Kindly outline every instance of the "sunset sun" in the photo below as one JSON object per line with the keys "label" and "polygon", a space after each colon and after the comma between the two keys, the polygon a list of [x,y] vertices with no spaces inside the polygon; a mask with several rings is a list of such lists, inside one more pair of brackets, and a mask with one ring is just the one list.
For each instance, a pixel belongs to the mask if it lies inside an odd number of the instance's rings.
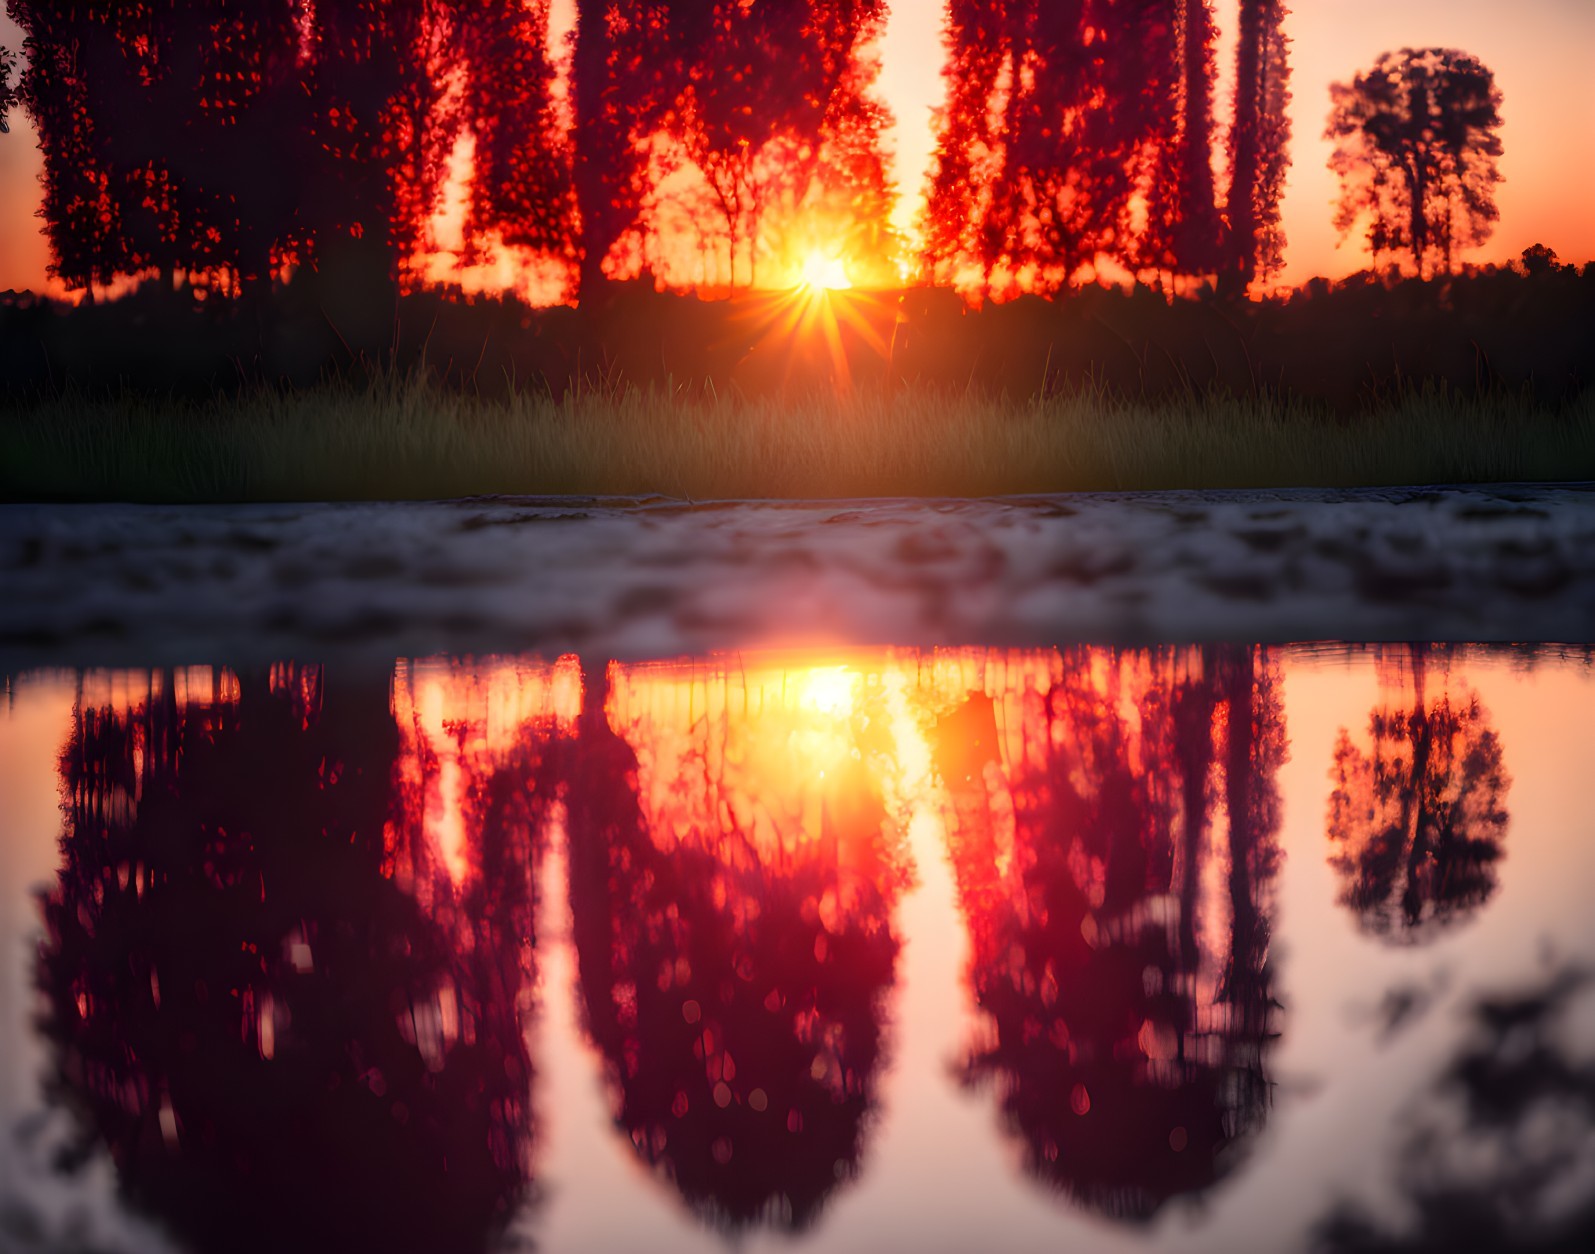
{"label": "sunset sun", "polygon": [[804,260],[801,272],[802,286],[816,293],[850,289],[852,285],[844,261],[838,256],[816,250],[809,253]]}

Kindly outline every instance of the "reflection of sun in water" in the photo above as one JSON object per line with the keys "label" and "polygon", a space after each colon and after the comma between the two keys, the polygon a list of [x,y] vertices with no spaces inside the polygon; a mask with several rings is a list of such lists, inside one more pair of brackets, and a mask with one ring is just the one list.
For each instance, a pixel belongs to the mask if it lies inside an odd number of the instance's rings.
{"label": "reflection of sun in water", "polygon": [[845,264],[839,256],[829,255],[817,250],[808,254],[803,263],[801,272],[803,285],[815,293],[851,289],[852,283],[848,276]]}

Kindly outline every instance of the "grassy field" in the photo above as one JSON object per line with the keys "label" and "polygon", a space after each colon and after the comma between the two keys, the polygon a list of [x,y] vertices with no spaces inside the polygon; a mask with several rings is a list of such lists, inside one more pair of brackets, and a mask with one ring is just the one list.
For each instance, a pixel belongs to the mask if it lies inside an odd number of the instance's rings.
{"label": "grassy field", "polygon": [[363,389],[333,386],[301,393],[266,392],[202,403],[64,398],[0,411],[0,500],[202,502],[445,498],[486,494],[658,494],[689,499],[977,496],[1103,490],[1595,480],[1595,392],[1556,412],[1512,396],[1473,400],[1437,391],[1412,394],[1358,416],[1335,416],[1302,403],[1196,396],[1168,403],[1128,403],[1090,392],[1021,400],[925,390],[794,401],[675,397],[659,392],[614,389],[555,399],[529,392],[506,403],[481,401],[401,379],[384,379]]}

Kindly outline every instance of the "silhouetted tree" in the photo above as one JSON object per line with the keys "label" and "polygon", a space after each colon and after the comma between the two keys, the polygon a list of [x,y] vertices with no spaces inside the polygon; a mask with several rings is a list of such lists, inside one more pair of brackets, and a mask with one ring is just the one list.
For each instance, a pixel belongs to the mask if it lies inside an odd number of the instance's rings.
{"label": "silhouetted tree", "polygon": [[[1208,272],[1216,267],[1220,228],[1215,199],[1212,143],[1216,32],[1208,0],[1183,0],[1173,7],[1172,25],[1179,38],[1179,107],[1170,127],[1178,156],[1171,179],[1165,167],[1153,166],[1152,199],[1154,207],[1161,201],[1175,216],[1166,238],[1166,252],[1162,260],[1169,269],[1188,274]],[[1159,106],[1156,78],[1152,75],[1141,94],[1148,111]],[[1158,161],[1167,159],[1159,152]]]}
{"label": "silhouetted tree", "polygon": [[10,130],[8,116],[10,112],[18,103],[17,80],[16,73],[19,59],[17,53],[4,46],[0,46],[0,134],[7,134]]}
{"label": "silhouetted tree", "polygon": [[29,65],[20,94],[35,122],[44,159],[44,216],[56,275],[77,287],[157,270],[169,283],[174,272],[224,273],[249,285],[265,279],[288,242],[298,188],[294,154],[303,97],[298,78],[298,0],[248,0],[226,5],[198,0],[160,5],[144,0],[119,5],[18,3],[10,9],[27,34]]}
{"label": "silhouetted tree", "polygon": [[1503,150],[1499,133],[1501,96],[1491,71],[1473,56],[1453,49],[1408,49],[1381,55],[1371,69],[1330,87],[1332,105],[1325,137],[1338,143],[1329,163],[1343,183],[1336,223],[1343,235],[1367,219],[1366,237],[1377,261],[1386,254],[1405,254],[1421,277],[1452,272],[1458,251],[1486,241],[1498,217],[1494,188],[1501,180],[1496,163]]}
{"label": "silhouetted tree", "polygon": [[429,21],[428,0],[316,0],[306,34],[312,52],[308,77],[311,170],[302,212],[310,229],[311,259],[323,278],[321,287],[331,320],[355,349],[378,350],[390,339],[401,271],[415,251],[435,199],[450,144],[431,133],[429,124],[442,99],[445,25]]}
{"label": "silhouetted tree", "polygon": [[1125,104],[1109,87],[1117,57],[1138,47],[1116,23],[1097,24],[1089,0],[1047,5],[1034,0],[951,0],[945,32],[949,89],[927,209],[926,264],[933,279],[998,295],[1059,289],[1100,252],[1113,250],[1126,221],[1133,187],[1127,160],[1139,136],[1124,134],[1110,107]]}
{"label": "silhouetted tree", "polygon": [[[620,273],[634,273],[661,251],[647,216],[667,174],[684,166],[698,173],[705,206],[691,214],[701,232],[706,211],[724,222],[724,232],[704,233],[706,250],[724,249],[733,282],[744,257],[750,278],[766,236],[767,214],[777,207],[786,223],[816,214],[823,206],[846,215],[828,226],[832,237],[845,237],[887,204],[889,189],[879,145],[886,112],[870,90],[876,67],[864,54],[884,26],[884,0],[652,0],[618,9],[590,0],[578,8],[574,70],[577,127],[575,160],[583,237],[582,288],[590,292],[610,267]],[[826,197],[848,180],[863,179],[851,198]]]}
{"label": "silhouetted tree", "polygon": [[[573,919],[586,1024],[605,1060],[618,1125],[629,1135],[639,1156],[666,1175],[698,1214],[728,1230],[765,1222],[795,1231],[811,1224],[837,1185],[856,1174],[882,1056],[881,996],[892,982],[898,946],[890,918],[902,877],[885,847],[885,813],[864,765],[850,757],[850,747],[870,748],[861,720],[843,721],[821,784],[794,745],[820,730],[791,720],[789,707],[758,713],[728,703],[694,719],[606,714],[607,688],[589,673],[586,706],[565,770]],[[647,693],[648,672],[617,673]],[[706,695],[715,683],[699,681],[694,693]],[[611,729],[618,719],[632,742]]]}
{"label": "silhouetted tree", "polygon": [[235,275],[245,290],[267,288],[279,264],[302,250],[304,232],[295,217],[308,188],[301,165],[301,141],[307,106],[301,59],[301,0],[244,0],[224,6],[194,5],[189,27],[168,33],[167,42],[176,54],[167,71],[174,98],[167,107],[167,126],[150,155],[151,169],[169,166],[178,185],[199,201],[190,224],[178,223],[179,250],[161,269],[220,270]]}
{"label": "silhouetted tree", "polygon": [[1229,140],[1231,180],[1225,206],[1229,244],[1226,271],[1228,281],[1242,291],[1256,278],[1272,275],[1283,263],[1284,236],[1280,223],[1280,202],[1287,167],[1290,131],[1288,42],[1282,25],[1289,11],[1281,0],[1241,0],[1238,17],[1234,114]]}
{"label": "silhouetted tree", "polygon": [[[718,0],[711,6],[712,42],[693,48],[680,110],[681,138],[726,223],[729,271],[734,286],[739,252],[747,248],[750,282],[756,278],[760,225],[767,210],[783,201],[790,216],[812,208],[815,178],[827,176],[849,186],[862,204],[833,205],[845,225],[872,213],[883,219],[889,189],[880,147],[885,108],[868,93],[875,67],[860,62],[861,49],[880,34],[886,12],[882,0],[763,0],[749,6],[734,0]],[[824,168],[839,157],[845,158],[839,170]]]}
{"label": "silhouetted tree", "polygon": [[589,301],[605,279],[604,262],[636,221],[641,210],[644,163],[637,149],[638,140],[658,125],[659,101],[667,95],[661,63],[647,55],[649,31],[657,29],[668,7],[645,0],[624,8],[586,0],[578,4],[573,40],[572,87],[577,123],[574,154],[575,185],[581,228],[579,292]]}
{"label": "silhouetted tree", "polygon": [[[46,1036],[55,1049],[51,1092],[79,1116],[85,1145],[105,1144],[128,1196],[198,1248],[249,1251],[397,1248],[479,1251],[505,1218],[528,1176],[530,1073],[515,988],[492,979],[500,956],[469,952],[448,920],[431,916],[387,875],[389,794],[395,739],[385,684],[329,681],[318,669],[282,666],[180,695],[174,675],[155,676],[142,699],[121,707],[79,701],[61,765],[65,825],[62,872],[43,903],[47,936],[38,967]],[[503,941],[496,904],[475,921],[480,941]]]}
{"label": "silhouetted tree", "polygon": [[13,0],[8,11],[24,32],[27,67],[16,95],[34,122],[43,161],[41,214],[51,249],[51,272],[72,287],[108,283],[131,267],[120,222],[121,201],[109,159],[109,133],[114,115],[93,77],[96,66],[115,63],[117,30],[114,5],[91,17],[89,5],[45,3],[41,0]]}
{"label": "silhouetted tree", "polygon": [[1478,697],[1448,677],[1444,660],[1420,645],[1394,657],[1386,686],[1411,687],[1399,700],[1390,699],[1371,713],[1367,744],[1359,746],[1343,728],[1335,747],[1328,825],[1330,862],[1341,878],[1340,902],[1352,910],[1361,929],[1387,940],[1406,942],[1430,938],[1436,930],[1468,917],[1493,894],[1508,821],[1504,800],[1511,781],[1503,766],[1501,744]]}
{"label": "silhouetted tree", "polygon": [[[1279,856],[1276,775],[1286,750],[1274,668],[1258,650],[1218,648],[1179,655],[1084,650],[1066,655],[1038,683],[1016,691],[976,692],[936,725],[935,761],[951,800],[950,851],[972,950],[969,980],[991,1032],[965,1063],[966,1081],[994,1078],[1005,1119],[1023,1139],[1028,1168],[1041,1179],[1113,1217],[1144,1221],[1172,1196],[1206,1188],[1223,1174],[1238,1142],[1261,1124],[1269,1101],[1263,1050],[1273,1031],[1268,918]],[[1221,797],[1227,833],[1220,844],[1214,810]]]}
{"label": "silhouetted tree", "polygon": [[825,95],[799,90],[789,94],[792,77],[803,78],[804,23],[808,15],[803,0],[762,0],[748,7],[732,2],[705,5],[711,33],[705,42],[693,47],[691,59],[684,67],[685,86],[679,105],[680,137],[688,154],[702,173],[713,203],[725,223],[729,281],[735,287],[739,255],[747,247],[750,283],[754,277],[759,213],[769,193],[763,185],[773,174],[761,166],[767,140],[807,121],[809,130],[816,130]]}
{"label": "silhouetted tree", "polygon": [[[850,49],[829,93],[810,184],[804,190],[817,237],[807,243],[841,254],[855,265],[861,282],[884,282],[895,286],[900,276],[896,266],[901,241],[893,237],[890,219],[897,192],[887,166],[885,134],[892,124],[892,114],[874,90],[880,64],[864,51],[883,33],[887,6],[880,2],[859,7],[853,24],[838,42]],[[842,4],[833,7],[846,15],[849,6]]]}
{"label": "silhouetted tree", "polygon": [[925,265],[932,280],[997,297],[1063,289],[1098,264],[1179,276],[1209,276],[1227,268],[1266,269],[1277,260],[1277,205],[1285,158],[1285,48],[1279,3],[1244,4],[1237,64],[1242,83],[1232,135],[1230,198],[1222,221],[1216,199],[1213,154],[1214,25],[1210,0],[1067,0],[952,0],[946,26],[948,95],[926,215]]}
{"label": "silhouetted tree", "polygon": [[454,52],[463,66],[465,77],[460,122],[475,140],[466,236],[468,248],[479,247],[484,236],[496,233],[504,243],[574,262],[577,244],[574,228],[575,200],[568,146],[553,101],[554,69],[547,52],[549,0],[455,0],[453,20],[457,30]]}
{"label": "silhouetted tree", "polygon": [[1566,271],[1572,271],[1575,267],[1561,263],[1555,250],[1541,243],[1536,243],[1523,250],[1517,263],[1523,274],[1532,279],[1539,279]]}
{"label": "silhouetted tree", "polygon": [[546,54],[547,4],[451,0],[138,0],[118,5],[17,0],[10,8],[27,35],[28,67],[18,96],[35,121],[44,158],[43,211],[56,275],[76,287],[154,272],[226,276],[245,291],[265,286],[286,262],[308,263],[323,272],[322,302],[352,348],[381,348],[391,335],[393,295],[415,281],[410,267],[441,193],[451,151],[462,131],[470,132],[477,153],[466,231],[468,244],[495,233],[506,244],[569,258],[573,253],[568,165],[552,106],[553,73]]}

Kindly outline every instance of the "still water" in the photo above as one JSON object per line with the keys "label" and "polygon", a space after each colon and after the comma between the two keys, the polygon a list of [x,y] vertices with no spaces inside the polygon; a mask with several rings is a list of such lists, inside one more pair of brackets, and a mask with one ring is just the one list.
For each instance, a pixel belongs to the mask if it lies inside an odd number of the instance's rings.
{"label": "still water", "polygon": [[1584,651],[1446,646],[1206,647],[892,650],[715,654],[647,664],[573,656],[403,659],[381,669],[304,665],[30,673],[11,681],[0,725],[0,1250],[714,1250],[1241,1250],[1485,1248],[1586,1237],[1595,1216],[1595,822],[1595,674]]}

